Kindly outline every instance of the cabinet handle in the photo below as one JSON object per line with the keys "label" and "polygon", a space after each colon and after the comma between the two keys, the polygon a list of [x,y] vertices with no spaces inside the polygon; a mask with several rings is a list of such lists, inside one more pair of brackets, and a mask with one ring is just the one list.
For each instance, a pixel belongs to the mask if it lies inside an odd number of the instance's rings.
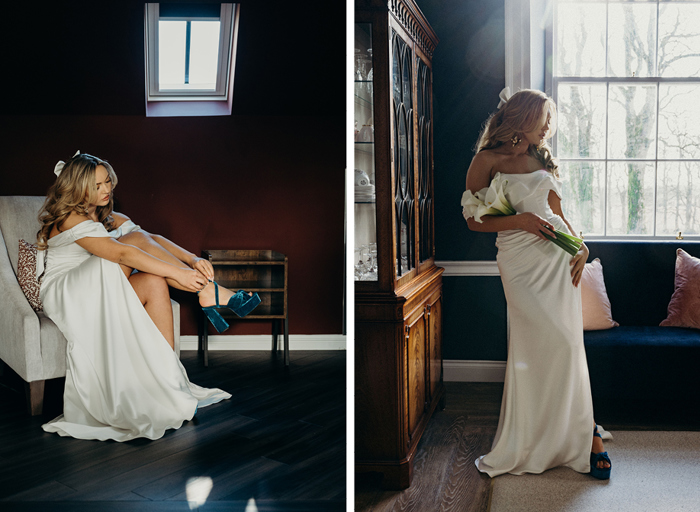
{"label": "cabinet handle", "polygon": [[431,306],[429,303],[426,307],[427,315],[429,317],[431,313]]}
{"label": "cabinet handle", "polygon": [[405,328],[406,336],[406,340],[409,340],[410,338],[410,326],[406,325]]}

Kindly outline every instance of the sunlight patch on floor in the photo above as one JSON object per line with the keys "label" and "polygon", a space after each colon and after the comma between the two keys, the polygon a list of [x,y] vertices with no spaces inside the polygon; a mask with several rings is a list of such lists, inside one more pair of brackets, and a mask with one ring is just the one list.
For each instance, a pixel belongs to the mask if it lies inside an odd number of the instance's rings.
{"label": "sunlight patch on floor", "polygon": [[202,476],[198,477],[193,477],[188,479],[186,483],[186,496],[191,511],[204,505],[213,487],[213,482],[211,478],[207,476]]}

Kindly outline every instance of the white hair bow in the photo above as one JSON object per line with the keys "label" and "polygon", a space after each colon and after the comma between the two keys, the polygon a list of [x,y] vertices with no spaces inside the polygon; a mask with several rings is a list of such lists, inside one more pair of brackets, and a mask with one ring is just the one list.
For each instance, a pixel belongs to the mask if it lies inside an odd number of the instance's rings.
{"label": "white hair bow", "polygon": [[505,87],[499,94],[499,98],[500,100],[497,109],[499,109],[509,100],[511,96],[510,89],[509,87]]}
{"label": "white hair bow", "polygon": [[[54,172],[54,174],[58,177],[63,169],[64,165],[65,167],[65,162],[61,160],[55,165]],[[73,156],[74,157],[80,154],[80,153],[79,149]]]}

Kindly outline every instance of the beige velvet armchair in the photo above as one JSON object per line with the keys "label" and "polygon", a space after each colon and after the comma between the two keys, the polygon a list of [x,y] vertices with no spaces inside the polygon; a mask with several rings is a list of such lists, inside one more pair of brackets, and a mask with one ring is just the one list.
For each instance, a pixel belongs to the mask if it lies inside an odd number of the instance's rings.
{"label": "beige velvet armchair", "polygon": [[[56,326],[42,311],[37,313],[33,310],[20,287],[17,277],[19,242],[20,238],[34,244],[39,226],[38,215],[45,198],[41,196],[0,196],[0,302],[0,365],[6,364],[25,381],[28,412],[32,415],[42,414],[45,380],[62,377],[66,375],[66,340]],[[176,354],[180,354],[180,305],[171,299],[173,310]]]}

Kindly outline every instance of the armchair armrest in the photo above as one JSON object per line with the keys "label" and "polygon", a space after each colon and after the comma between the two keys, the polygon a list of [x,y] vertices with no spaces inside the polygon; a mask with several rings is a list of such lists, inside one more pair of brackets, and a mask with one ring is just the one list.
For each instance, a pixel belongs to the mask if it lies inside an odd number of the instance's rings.
{"label": "armchair armrest", "polygon": [[22,377],[27,382],[43,379],[42,374],[43,363],[41,358],[40,325],[39,318],[29,304],[20,287],[8,256],[7,249],[4,239],[0,235],[0,293],[2,293],[2,306],[0,310],[0,358]]}

